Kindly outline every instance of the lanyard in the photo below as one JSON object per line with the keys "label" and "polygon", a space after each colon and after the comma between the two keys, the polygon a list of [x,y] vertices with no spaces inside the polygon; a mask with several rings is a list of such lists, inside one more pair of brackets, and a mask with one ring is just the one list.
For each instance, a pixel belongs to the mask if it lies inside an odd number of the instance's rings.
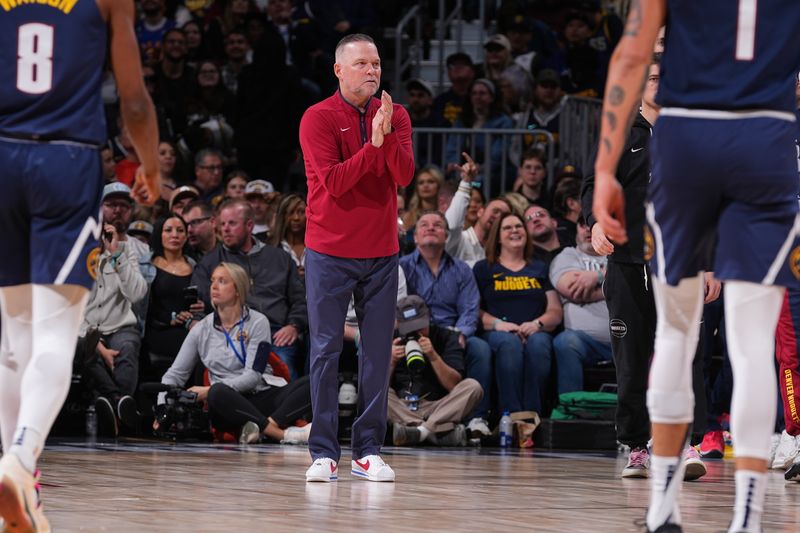
{"label": "lanyard", "polygon": [[226,338],[227,344],[230,346],[238,360],[240,361],[243,366],[245,366],[246,360],[246,351],[244,342],[243,329],[243,323],[244,317],[242,317],[238,323],[239,329],[238,336],[241,350],[241,354],[237,351],[233,340],[223,326],[222,328]]}

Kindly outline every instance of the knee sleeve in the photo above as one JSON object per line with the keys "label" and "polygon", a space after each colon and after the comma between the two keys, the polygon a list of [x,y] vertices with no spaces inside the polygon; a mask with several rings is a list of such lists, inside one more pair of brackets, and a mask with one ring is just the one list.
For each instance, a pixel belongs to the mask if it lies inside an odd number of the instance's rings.
{"label": "knee sleeve", "polygon": [[704,277],[700,275],[695,277],[683,279],[677,286],[671,286],[653,278],[653,284],[657,313],[657,323],[654,355],[650,370],[647,403],[651,421],[658,423],[672,424],[691,423],[693,419],[694,401],[692,386],[692,362],[696,349],[703,306]]}
{"label": "knee sleeve", "polygon": [[770,443],[777,408],[776,404],[777,386],[773,360],[775,331],[783,297],[783,288],[759,285],[754,283],[733,281],[725,284],[725,313],[728,353],[734,377],[734,386],[731,407],[731,428],[735,444],[734,450],[737,457],[768,459]]}

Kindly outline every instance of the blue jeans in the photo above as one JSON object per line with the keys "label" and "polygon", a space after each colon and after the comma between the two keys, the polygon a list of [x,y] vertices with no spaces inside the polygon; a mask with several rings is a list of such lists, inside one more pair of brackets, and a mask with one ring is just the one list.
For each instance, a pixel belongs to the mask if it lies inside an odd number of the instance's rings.
{"label": "blue jeans", "polygon": [[483,395],[481,400],[469,416],[469,418],[480,418],[487,419],[491,404],[492,368],[492,351],[488,343],[479,337],[475,336],[470,336],[466,341],[465,361],[466,365],[466,376],[476,380],[481,386],[483,390]]}
{"label": "blue jeans", "polygon": [[557,335],[553,342],[555,355],[557,362],[558,394],[583,390],[583,370],[585,366],[593,365],[601,361],[610,361],[612,357],[611,344],[596,340],[582,330],[571,330],[567,329]]}
{"label": "blue jeans", "polygon": [[304,366],[303,358],[304,354],[299,348],[301,342],[299,338],[296,342],[290,345],[279,347],[273,345],[272,350],[287,366],[290,373],[291,381],[294,381],[299,378],[302,374],[300,373]]}
{"label": "blue jeans", "polygon": [[552,336],[546,332],[539,332],[532,335],[523,343],[516,334],[491,330],[483,335],[491,348],[495,359],[495,369],[498,391],[498,406],[500,412],[534,411],[542,412],[542,393],[546,388],[552,361]]}

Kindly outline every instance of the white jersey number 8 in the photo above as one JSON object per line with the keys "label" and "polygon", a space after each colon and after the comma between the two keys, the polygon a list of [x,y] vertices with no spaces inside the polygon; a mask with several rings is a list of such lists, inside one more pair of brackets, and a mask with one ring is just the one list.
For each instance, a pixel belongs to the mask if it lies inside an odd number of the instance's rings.
{"label": "white jersey number 8", "polygon": [[52,88],[53,72],[54,28],[49,25],[38,23],[28,23],[19,27],[18,40],[17,87],[20,91],[31,94],[41,94],[47,92]]}

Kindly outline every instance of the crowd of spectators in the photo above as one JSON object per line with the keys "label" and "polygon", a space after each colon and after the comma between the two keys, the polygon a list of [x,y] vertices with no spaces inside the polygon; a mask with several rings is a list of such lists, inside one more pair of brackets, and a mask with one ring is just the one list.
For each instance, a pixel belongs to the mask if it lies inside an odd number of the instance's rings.
{"label": "crowd of spectators", "polygon": [[[172,0],[141,0],[136,31],[143,59],[145,80],[159,114],[162,196],[153,208],[134,205],[129,188],[139,162],[116,108],[116,94],[110,77],[104,89],[110,140],[102,154],[106,186],[102,199],[106,230],[93,260],[98,282],[91,295],[81,339],[83,372],[105,434],[135,429],[138,413],[146,410],[135,390],[141,380],[192,386],[210,405],[212,422],[250,442],[262,438],[302,441],[308,434],[293,424],[311,415],[301,396],[307,393],[307,315],[304,284],[305,242],[304,177],[298,143],[298,124],[304,109],[335,91],[332,48],[343,34],[377,28],[410,4],[360,1],[212,0],[191,3]],[[547,158],[540,137],[523,135],[514,146],[465,135],[416,141],[418,171],[412,186],[398,192],[401,260],[399,301],[427,316],[427,326],[418,332],[421,353],[428,366],[421,378],[428,404],[412,415],[404,411],[413,375],[402,360],[407,350],[398,333],[392,366],[394,439],[399,443],[463,444],[468,437],[488,437],[502,411],[550,411],[556,392],[580,389],[582,366],[607,357],[595,320],[601,320],[602,260],[590,261],[578,203],[580,171],[562,164],[556,176],[547,176]],[[566,93],[600,97],[608,54],[619,37],[614,17],[600,9],[600,2],[504,2],[496,14],[500,32],[487,38],[481,63],[461,51],[447,57],[448,88],[437,95],[429,81],[415,78],[407,83],[409,110],[414,126],[545,129],[557,140],[559,111]],[[222,286],[236,281],[238,314],[221,310]],[[352,320],[345,325],[345,352],[358,353],[360,335]],[[247,420],[220,411],[215,398],[243,405]],[[285,383],[271,379],[275,365],[286,366]],[[489,167],[495,195],[486,199],[484,181]],[[277,359],[255,357],[262,342]],[[427,424],[428,411],[447,415]],[[275,391],[287,382],[293,386],[280,396]],[[554,261],[566,249],[570,260]]]}

